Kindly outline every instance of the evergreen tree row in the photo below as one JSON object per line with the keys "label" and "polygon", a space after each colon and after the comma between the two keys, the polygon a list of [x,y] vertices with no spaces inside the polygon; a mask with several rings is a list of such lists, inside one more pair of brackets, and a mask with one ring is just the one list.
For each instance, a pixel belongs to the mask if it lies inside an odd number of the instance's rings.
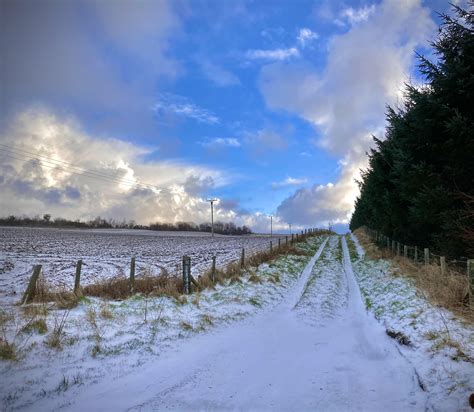
{"label": "evergreen tree row", "polygon": [[442,24],[436,41],[431,44],[437,57],[436,62],[419,55],[421,73],[425,76],[426,83],[422,88],[407,85],[403,107],[387,109],[388,126],[383,141],[374,137],[376,147],[369,152],[369,168],[361,173],[360,192],[350,224],[351,231],[365,225],[406,244],[432,248],[435,252],[450,257],[469,256],[474,257],[474,23],[474,11],[453,6],[456,18],[442,15]]}

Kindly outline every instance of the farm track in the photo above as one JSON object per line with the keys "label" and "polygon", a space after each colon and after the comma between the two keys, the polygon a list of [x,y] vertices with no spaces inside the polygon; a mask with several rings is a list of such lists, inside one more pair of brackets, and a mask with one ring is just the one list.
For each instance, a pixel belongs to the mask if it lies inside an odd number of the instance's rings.
{"label": "farm track", "polygon": [[280,305],[251,319],[237,323],[226,329],[198,336],[180,344],[156,361],[123,378],[90,387],[79,395],[66,409],[81,410],[104,408],[115,410],[307,410],[421,411],[426,409],[426,394],[419,388],[414,370],[400,354],[392,340],[386,336],[383,327],[367,314],[353,273],[345,238],[334,237],[324,243],[302,273],[299,281]]}

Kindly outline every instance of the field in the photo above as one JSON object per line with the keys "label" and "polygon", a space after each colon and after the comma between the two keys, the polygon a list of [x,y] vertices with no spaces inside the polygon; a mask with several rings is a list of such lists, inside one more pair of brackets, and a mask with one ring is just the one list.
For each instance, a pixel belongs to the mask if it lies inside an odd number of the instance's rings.
{"label": "field", "polygon": [[[243,247],[247,254],[270,247],[270,237],[263,235],[237,236],[225,236],[217,235],[213,238],[208,233],[178,232],[159,232],[143,230],[116,230],[98,229],[94,230],[27,228],[5,228],[0,228],[0,302],[11,303],[17,300],[19,296],[25,289],[34,264],[43,264],[43,273],[48,283],[58,287],[71,288],[74,281],[75,265],[78,259],[83,259],[81,284],[86,285],[101,279],[119,275],[128,275],[130,258],[135,255],[138,276],[146,270],[156,273],[165,268],[171,274],[179,275],[182,255],[190,255],[192,264],[192,274],[196,276],[211,266],[211,257],[215,254],[218,267],[239,258]],[[274,236],[273,241],[278,242]]]}

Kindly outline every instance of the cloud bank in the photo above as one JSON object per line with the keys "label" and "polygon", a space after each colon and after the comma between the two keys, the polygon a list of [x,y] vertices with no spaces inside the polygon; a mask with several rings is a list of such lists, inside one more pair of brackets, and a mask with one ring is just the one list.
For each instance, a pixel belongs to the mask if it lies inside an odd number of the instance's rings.
{"label": "cloud bank", "polygon": [[268,107],[275,110],[283,110],[295,113],[312,124],[320,136],[314,143],[328,152],[341,158],[341,170],[338,182],[299,190],[282,202],[277,210],[282,219],[303,224],[321,224],[330,220],[334,222],[348,222],[357,192],[357,187],[354,179],[359,177],[359,168],[366,165],[365,151],[370,147],[371,134],[381,135],[384,125],[386,104],[395,105],[402,97],[403,84],[408,80],[414,64],[414,48],[427,43],[436,29],[427,8],[423,7],[420,0],[384,0],[381,4],[365,8],[362,12],[345,12],[347,19],[358,22],[345,33],[334,37],[329,44],[327,64],[323,71],[318,71],[307,61],[288,63],[275,63],[264,67],[261,72],[259,85]]}

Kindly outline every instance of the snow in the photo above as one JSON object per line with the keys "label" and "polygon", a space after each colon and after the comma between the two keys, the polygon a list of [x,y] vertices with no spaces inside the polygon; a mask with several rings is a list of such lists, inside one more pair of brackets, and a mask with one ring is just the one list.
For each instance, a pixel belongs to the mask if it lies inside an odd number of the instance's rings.
{"label": "snow", "polygon": [[387,329],[402,333],[410,340],[411,345],[398,345],[401,354],[416,370],[420,380],[427,392],[429,408],[439,411],[469,411],[468,398],[474,391],[474,327],[470,324],[463,322],[447,310],[430,304],[422,292],[418,290],[408,278],[398,277],[391,275],[394,269],[388,260],[371,260],[365,257],[362,249],[356,237],[351,235],[360,257],[354,261],[354,271],[368,309]]}
{"label": "snow", "polygon": [[[365,312],[352,271],[346,247],[344,242],[344,266],[339,266],[338,275],[346,278],[346,288],[340,291],[342,295],[348,295],[348,303],[341,316],[322,327],[312,327],[298,320],[298,304],[294,311],[294,297],[299,295],[300,285],[277,306],[254,317],[211,335],[203,335],[192,341],[180,345],[162,361],[147,365],[137,373],[113,382],[105,382],[78,396],[70,406],[70,410],[82,410],[104,405],[104,399],[111,400],[107,407],[120,410],[245,410],[353,410],[380,411],[389,408],[393,410],[425,410],[425,395],[419,387],[412,366],[405,361],[379,324]],[[314,276],[318,269],[325,270],[313,259],[304,271]],[[333,253],[338,241],[331,240],[329,253]]]}
{"label": "snow", "polygon": [[110,229],[63,229],[41,228],[18,228],[0,227],[0,303],[14,303],[25,289],[34,264],[44,265],[42,271],[48,283],[61,288],[71,289],[74,282],[76,260],[83,259],[81,284],[85,285],[110,277],[128,274],[131,256],[136,256],[136,272],[138,277],[144,271],[157,272],[164,268],[171,274],[179,273],[183,255],[190,255],[192,263],[192,272],[195,277],[211,267],[212,256],[216,255],[217,267],[239,258],[243,247],[247,254],[270,247],[270,239],[275,246],[278,241],[276,235],[271,239],[266,235],[226,236],[215,235],[212,239],[208,233],[186,232],[164,232],[144,230]]}
{"label": "snow", "polygon": [[[3,379],[0,389],[0,409],[45,410],[292,410],[437,411],[466,410],[468,394],[473,391],[473,363],[462,360],[454,348],[440,345],[447,329],[451,338],[459,341],[465,356],[472,358],[473,330],[447,312],[431,306],[406,279],[391,276],[389,262],[368,260],[355,237],[330,236],[311,239],[298,247],[311,252],[311,256],[285,256],[251,270],[238,282],[227,283],[194,295],[180,303],[170,298],[147,298],[139,296],[120,302],[103,302],[97,299],[85,300],[69,314],[64,345],[60,351],[45,347],[43,335],[32,334],[26,344],[23,358],[16,362],[0,361],[0,373]],[[412,347],[401,345],[386,334],[386,328],[405,333],[412,342]],[[49,329],[62,311],[52,311],[48,319]],[[347,243],[359,253],[351,262]],[[104,307],[112,313],[112,319],[100,315]],[[433,340],[427,340],[428,331],[439,333]],[[92,312],[96,313],[96,330],[90,320]],[[28,338],[26,334],[18,334],[18,344]],[[10,337],[16,326],[9,325]],[[93,356],[96,344],[100,348]],[[143,321],[146,307],[147,322]]]}

